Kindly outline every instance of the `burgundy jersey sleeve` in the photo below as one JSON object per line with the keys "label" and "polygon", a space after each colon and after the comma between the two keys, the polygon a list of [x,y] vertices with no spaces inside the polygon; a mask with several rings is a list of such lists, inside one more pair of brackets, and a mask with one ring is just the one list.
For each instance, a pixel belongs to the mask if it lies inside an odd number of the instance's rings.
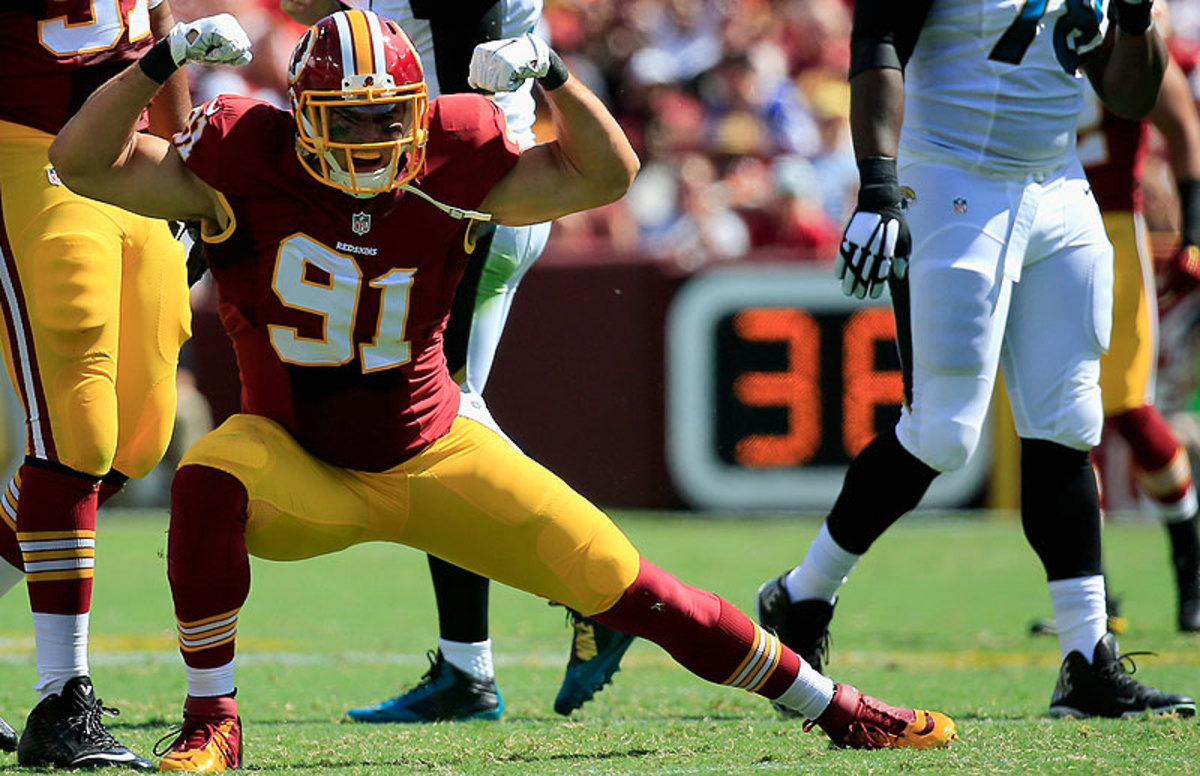
{"label": "burgundy jersey sleeve", "polygon": [[172,141],[190,170],[211,187],[229,196],[245,196],[267,191],[278,172],[274,163],[281,144],[285,142],[292,124],[290,115],[261,100],[227,94],[222,94],[193,109],[186,128],[173,136]]}
{"label": "burgundy jersey sleeve", "polygon": [[421,180],[423,190],[445,203],[464,208],[477,208],[495,184],[512,169],[520,155],[519,149],[508,135],[503,111],[489,98],[476,94],[442,95],[432,102],[430,139],[427,148],[426,168]]}

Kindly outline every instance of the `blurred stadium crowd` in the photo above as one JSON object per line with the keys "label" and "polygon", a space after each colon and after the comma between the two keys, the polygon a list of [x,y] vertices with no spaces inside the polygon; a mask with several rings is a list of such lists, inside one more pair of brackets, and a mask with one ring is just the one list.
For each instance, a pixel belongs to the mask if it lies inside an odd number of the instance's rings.
{"label": "blurred stadium crowd", "polygon": [[[754,258],[831,262],[857,188],[857,174],[848,133],[849,90],[845,80],[853,0],[546,0],[542,33],[567,60],[573,72],[588,83],[614,110],[642,159],[643,169],[631,193],[613,206],[560,220],[552,245],[556,252],[589,252],[601,248],[665,259],[688,271],[710,261]],[[288,56],[302,29],[279,11],[277,0],[173,0],[176,18],[187,19],[222,11],[234,12],[255,40],[256,62],[243,69],[191,69],[197,101],[228,90],[286,104],[284,75]],[[1151,165],[1147,205],[1152,231],[1171,232],[1174,225],[1174,193],[1165,166]],[[1169,1],[1176,50],[1200,60],[1200,4],[1187,0]],[[1193,72],[1195,91],[1200,97],[1200,72]]]}

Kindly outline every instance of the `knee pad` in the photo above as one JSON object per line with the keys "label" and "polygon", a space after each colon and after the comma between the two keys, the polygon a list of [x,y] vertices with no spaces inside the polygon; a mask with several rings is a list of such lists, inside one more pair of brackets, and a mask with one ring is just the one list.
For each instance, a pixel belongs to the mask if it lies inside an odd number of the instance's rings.
{"label": "knee pad", "polygon": [[963,467],[978,445],[982,430],[977,426],[946,418],[940,418],[932,422],[927,421],[919,424],[912,420],[911,414],[906,412],[897,427],[896,432],[905,449],[927,466],[938,472],[955,471]]}
{"label": "knee pad", "polygon": [[1099,386],[1093,386],[1088,397],[1079,399],[1058,418],[1054,432],[1049,436],[1050,440],[1068,448],[1079,451],[1088,451],[1100,443],[1104,422],[1104,418]]}
{"label": "knee pad", "polygon": [[[28,248],[28,261],[23,262],[26,302],[30,319],[40,330],[42,341],[58,355],[70,358],[85,356],[97,346],[105,328],[118,320],[120,299],[117,273],[120,266],[121,246],[119,236],[90,232],[57,232],[43,235]],[[110,261],[101,260],[106,256],[112,256]]]}

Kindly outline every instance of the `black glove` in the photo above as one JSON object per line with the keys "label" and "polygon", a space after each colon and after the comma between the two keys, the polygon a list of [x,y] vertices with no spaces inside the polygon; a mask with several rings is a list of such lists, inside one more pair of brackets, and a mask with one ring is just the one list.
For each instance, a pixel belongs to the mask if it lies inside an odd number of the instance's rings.
{"label": "black glove", "polygon": [[189,288],[195,285],[203,276],[208,268],[201,237],[201,225],[199,221],[172,221],[170,224],[174,237],[182,243],[187,253],[187,281]]}
{"label": "black glove", "polygon": [[842,280],[842,289],[846,296],[879,298],[889,275],[899,279],[905,277],[912,245],[899,187],[895,159],[887,157],[870,157],[859,161],[860,183],[857,206],[844,232],[835,269],[836,276]]}

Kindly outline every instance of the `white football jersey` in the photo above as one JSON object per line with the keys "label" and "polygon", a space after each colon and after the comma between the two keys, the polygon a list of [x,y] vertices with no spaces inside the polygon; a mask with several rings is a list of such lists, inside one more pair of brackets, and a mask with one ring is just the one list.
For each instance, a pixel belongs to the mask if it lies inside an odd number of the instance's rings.
{"label": "white football jersey", "polygon": [[[411,0],[370,0],[371,10],[395,20],[410,38],[421,59],[431,100],[443,92],[438,76],[436,36],[433,23],[415,12]],[[521,149],[535,144],[533,130],[536,108],[532,92],[533,83],[531,79],[514,92],[495,94],[495,101],[505,113],[509,134]],[[543,4],[542,0],[500,0],[502,18],[498,38],[516,37],[533,31],[541,15]],[[460,64],[465,71],[467,61]],[[447,0],[434,0],[440,4]]]}
{"label": "white football jersey", "polygon": [[[1086,79],[1077,70],[1076,44],[1088,42],[1070,16],[1072,6],[1080,6],[1079,0],[934,0],[906,70],[906,105],[900,148],[901,161],[917,158],[947,162],[992,174],[1020,176],[1060,168],[1072,156]],[[1108,28],[1102,0],[1097,2],[1101,7],[1100,35]],[[1076,7],[1075,14],[1087,13]]]}

